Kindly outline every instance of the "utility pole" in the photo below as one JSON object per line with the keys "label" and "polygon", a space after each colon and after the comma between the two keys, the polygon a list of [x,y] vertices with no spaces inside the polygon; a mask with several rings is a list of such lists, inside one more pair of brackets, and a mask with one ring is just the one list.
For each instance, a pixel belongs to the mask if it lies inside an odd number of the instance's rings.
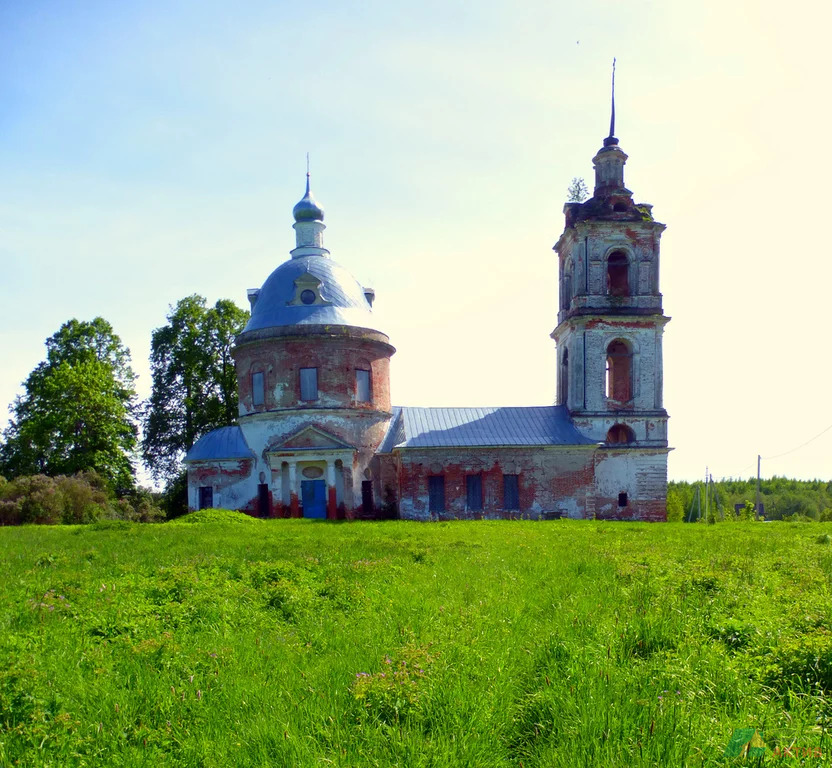
{"label": "utility pole", "polygon": [[760,518],[760,514],[761,501],[760,480],[761,456],[758,454],[757,461],[757,471],[756,494],[755,520]]}
{"label": "utility pole", "polygon": [[709,497],[708,474],[708,468],[706,465],[705,474],[705,480],[704,484],[705,492],[705,523],[710,522],[709,517]]}

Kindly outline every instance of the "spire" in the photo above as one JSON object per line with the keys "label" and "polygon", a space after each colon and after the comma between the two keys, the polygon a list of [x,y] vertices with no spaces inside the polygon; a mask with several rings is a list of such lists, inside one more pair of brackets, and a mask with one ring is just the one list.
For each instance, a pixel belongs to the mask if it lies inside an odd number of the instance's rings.
{"label": "spire", "polygon": [[628,156],[618,147],[619,141],[615,136],[615,70],[616,60],[614,57],[612,67],[610,133],[603,141],[603,146],[593,159],[595,171],[595,178],[594,197],[604,197],[623,194],[628,196],[632,194],[624,187],[624,166]]}
{"label": "spire", "polygon": [[304,197],[294,206],[293,213],[295,221],[294,228],[296,232],[296,248],[291,251],[292,258],[299,258],[307,256],[329,256],[329,251],[323,247],[322,233],[325,228],[323,223],[324,211],[315,200],[311,192],[309,165],[309,154],[307,153],[306,187]]}
{"label": "spire", "polygon": [[614,56],[612,67],[611,88],[611,106],[610,129],[609,136],[604,141],[604,146],[617,145],[619,140],[615,136],[615,70],[616,60]]}

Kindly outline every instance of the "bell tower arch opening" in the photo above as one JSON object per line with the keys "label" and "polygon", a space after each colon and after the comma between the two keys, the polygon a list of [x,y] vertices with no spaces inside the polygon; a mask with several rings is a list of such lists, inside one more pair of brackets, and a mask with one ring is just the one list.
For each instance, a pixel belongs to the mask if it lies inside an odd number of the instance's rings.
{"label": "bell tower arch opening", "polygon": [[629,343],[621,339],[616,339],[607,346],[606,355],[605,398],[622,403],[626,403],[632,400],[633,368],[632,364],[633,356],[632,349]]}
{"label": "bell tower arch opening", "polygon": [[629,274],[630,268],[629,259],[626,253],[621,250],[616,250],[611,253],[607,260],[606,285],[608,295],[614,297],[625,297],[631,295],[630,278]]}

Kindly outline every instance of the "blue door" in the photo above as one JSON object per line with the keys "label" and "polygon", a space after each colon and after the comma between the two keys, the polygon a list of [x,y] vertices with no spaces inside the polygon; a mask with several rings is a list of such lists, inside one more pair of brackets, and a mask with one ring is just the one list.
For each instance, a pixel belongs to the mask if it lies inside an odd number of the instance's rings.
{"label": "blue door", "polygon": [[304,518],[326,518],[326,485],[323,479],[316,480],[303,480],[301,483],[301,493],[303,512]]}

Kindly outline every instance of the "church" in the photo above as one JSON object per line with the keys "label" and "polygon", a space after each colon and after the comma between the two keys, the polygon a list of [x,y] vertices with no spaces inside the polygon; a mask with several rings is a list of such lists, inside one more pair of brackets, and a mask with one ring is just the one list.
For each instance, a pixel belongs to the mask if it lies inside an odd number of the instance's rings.
{"label": "church", "polygon": [[593,159],[595,177],[593,197],[564,205],[565,227],[554,248],[558,256],[559,304],[553,337],[557,356],[556,405],[525,407],[424,408],[392,405],[390,375],[391,341],[373,320],[374,290],[362,286],[324,248],[324,212],[311,194],[308,175],[305,195],[293,209],[296,246],[258,289],[248,290],[251,318],[233,346],[240,399],[237,424],[215,430],[199,439],[186,455],[189,508],[223,507],[262,517],[440,520],[584,518],[665,521],[669,417],[663,406],[662,337],[666,322],[659,285],[660,239],[665,226],[652,218],[651,205],[635,203],[624,183],[626,156],[612,130]]}

